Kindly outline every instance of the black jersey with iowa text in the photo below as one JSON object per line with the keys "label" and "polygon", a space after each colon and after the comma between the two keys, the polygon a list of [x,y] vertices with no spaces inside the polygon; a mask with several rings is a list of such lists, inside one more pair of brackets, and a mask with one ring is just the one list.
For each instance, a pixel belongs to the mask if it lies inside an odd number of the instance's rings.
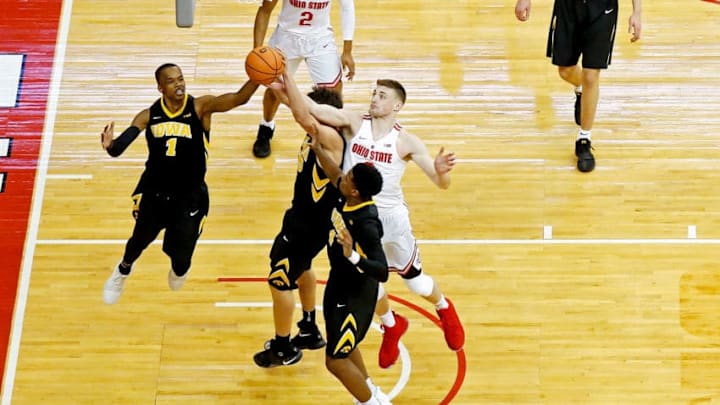
{"label": "black jersey with iowa text", "polygon": [[[306,223],[320,224],[325,223],[325,230],[329,229],[330,223],[330,214],[333,208],[338,206],[341,196],[337,188],[332,185],[318,162],[315,154],[310,147],[311,138],[307,135],[298,154],[298,163],[291,209]],[[338,133],[339,138],[343,136]]]}
{"label": "black jersey with iowa text", "polygon": [[361,258],[357,265],[353,264],[345,257],[342,245],[333,237],[331,243],[328,247],[328,255],[331,268],[327,288],[343,291],[350,296],[364,288],[377,288],[378,281],[385,282],[388,278],[388,265],[381,241],[383,234],[382,224],[378,216],[377,208],[373,200],[351,206],[346,205],[339,211],[334,211],[332,217],[333,225],[336,232],[343,227],[347,228],[353,240],[353,249],[358,252]]}
{"label": "black jersey with iowa text", "polygon": [[207,150],[209,143],[209,132],[204,129],[201,121],[194,108],[194,98],[187,94],[183,107],[175,113],[171,113],[165,106],[161,97],[149,108],[150,115],[148,125],[145,132],[149,153],[145,170],[136,189],[136,193],[146,192],[151,190],[173,194],[184,194],[199,191],[203,185],[207,166]]}

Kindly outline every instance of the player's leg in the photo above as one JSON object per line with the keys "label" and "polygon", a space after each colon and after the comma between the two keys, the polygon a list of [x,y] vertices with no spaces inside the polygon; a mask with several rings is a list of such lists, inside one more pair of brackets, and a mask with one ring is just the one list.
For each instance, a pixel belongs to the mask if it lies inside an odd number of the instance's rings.
{"label": "player's leg", "polygon": [[209,211],[209,199],[207,187],[203,185],[200,190],[188,196],[170,200],[171,204],[167,209],[172,215],[166,227],[163,245],[163,250],[169,257],[171,261],[171,267],[168,271],[168,285],[171,290],[179,290],[186,282],[190,269],[193,255]]}
{"label": "player's leg", "polygon": [[104,284],[103,295],[103,299],[106,304],[113,304],[118,301],[124,290],[125,281],[132,271],[134,262],[139,258],[142,253],[157,236],[164,225],[164,218],[162,210],[157,209],[157,202],[153,196],[149,194],[145,199],[141,193],[133,196],[134,205],[133,208],[133,215],[135,218],[135,223],[131,237],[127,241],[122,259],[113,269],[110,275]]}
{"label": "player's leg", "polygon": [[378,352],[378,363],[381,368],[388,368],[397,362],[399,355],[399,341],[406,332],[409,326],[408,319],[394,312],[391,308],[387,294],[381,282],[379,286],[375,312],[380,320],[383,334],[380,350]]}
{"label": "player's leg", "polygon": [[299,294],[302,310],[302,318],[297,324],[299,331],[291,340],[292,344],[301,349],[307,349],[314,350],[324,347],[326,343],[316,323],[316,309],[317,279],[314,270],[310,269],[300,275],[297,281]]}
{"label": "player's leg", "polygon": [[441,321],[445,339],[449,349],[456,351],[462,349],[465,339],[464,330],[453,304],[442,292],[438,283],[423,270],[419,249],[410,224],[409,214],[406,208],[402,207],[402,209],[394,210],[391,218],[383,218],[383,227],[388,229],[383,238],[383,243],[389,266],[399,273],[408,289],[423,298],[434,306]]}
{"label": "player's leg", "polygon": [[256,364],[261,367],[272,367],[297,363],[303,357],[300,348],[294,344],[304,344],[310,348],[321,348],[325,343],[315,323],[315,302],[305,290],[300,293],[304,302],[303,319],[298,324],[302,333],[306,332],[311,336],[296,337],[291,341],[290,336],[292,329],[292,320],[295,309],[295,297],[293,291],[299,288],[306,289],[310,281],[314,282],[315,276],[310,269],[312,259],[322,248],[323,243],[307,244],[308,240],[321,240],[310,238],[306,233],[297,233],[290,231],[295,219],[287,212],[283,221],[283,227],[276,237],[270,252],[270,273],[268,277],[268,282],[273,303],[273,321],[275,328],[275,337],[265,344],[265,349],[255,354],[254,359]]}
{"label": "player's leg", "polygon": [[365,404],[382,405],[374,392],[378,391],[369,377],[359,349],[359,344],[364,338],[371,324],[376,295],[375,282],[367,280],[353,292],[353,297],[349,296],[349,292],[336,289],[331,279],[326,287],[326,291],[323,302],[323,310],[326,322],[326,331],[328,338],[328,344],[326,348],[326,367],[343,385],[353,397],[356,403]]}
{"label": "player's leg", "polygon": [[618,11],[616,7],[608,10],[595,11],[597,16],[591,15],[588,20],[588,24],[583,31],[581,45],[583,57],[582,62],[582,79],[583,95],[581,104],[580,127],[576,143],[576,154],[578,158],[578,170],[585,172],[593,171],[595,164],[595,160],[592,154],[591,133],[595,120],[599,98],[600,72],[608,67],[611,59],[617,22]]}
{"label": "player's leg", "polygon": [[[258,128],[257,138],[253,145],[253,155],[260,158],[268,157],[271,153],[270,141],[274,135],[275,125],[274,119],[279,107],[280,102],[270,89],[266,89],[263,96],[263,118]],[[268,42],[268,46],[280,49],[286,57],[286,71],[294,74],[304,56],[299,53],[300,44],[297,36],[280,30],[275,30]]]}

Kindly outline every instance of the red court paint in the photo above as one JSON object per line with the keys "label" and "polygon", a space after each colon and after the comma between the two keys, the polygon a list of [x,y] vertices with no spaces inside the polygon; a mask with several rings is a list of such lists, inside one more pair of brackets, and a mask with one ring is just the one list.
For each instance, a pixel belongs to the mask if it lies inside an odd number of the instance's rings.
{"label": "red court paint", "polygon": [[3,16],[0,20],[0,53],[25,55],[17,102],[15,107],[0,107],[0,138],[11,138],[10,156],[0,158],[0,172],[5,174],[5,186],[0,195],[0,361],[5,371],[7,351],[24,246],[27,234],[31,203],[43,129],[62,4],[62,0],[38,0],[29,2],[25,0],[3,0]]}

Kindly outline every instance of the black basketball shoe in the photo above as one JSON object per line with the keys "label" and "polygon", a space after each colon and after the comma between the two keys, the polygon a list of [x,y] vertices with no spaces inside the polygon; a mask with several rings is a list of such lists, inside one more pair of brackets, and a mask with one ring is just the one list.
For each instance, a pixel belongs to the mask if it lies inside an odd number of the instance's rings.
{"label": "black basketball shoe", "polygon": [[296,347],[300,349],[305,349],[314,350],[319,349],[325,346],[326,342],[323,338],[316,324],[312,323],[307,323],[303,321],[299,321],[297,324],[299,331],[297,335],[292,338],[291,343]]}
{"label": "black basketball shoe", "polygon": [[589,172],[593,170],[595,166],[595,160],[593,155],[591,151],[593,149],[591,143],[590,139],[578,139],[575,144],[575,154],[578,158],[577,165],[578,170],[582,172]]}
{"label": "black basketball shoe", "polygon": [[254,355],[254,361],[259,367],[268,368],[279,366],[284,366],[294,364],[298,362],[302,359],[302,353],[298,348],[291,345],[286,348],[278,348],[275,339],[273,339],[266,342],[264,348],[265,350],[259,352]]}
{"label": "black basketball shoe", "polygon": [[253,153],[255,157],[261,158],[265,158],[271,154],[270,140],[272,139],[274,133],[274,129],[264,125],[259,125],[256,142],[254,142],[253,149]]}

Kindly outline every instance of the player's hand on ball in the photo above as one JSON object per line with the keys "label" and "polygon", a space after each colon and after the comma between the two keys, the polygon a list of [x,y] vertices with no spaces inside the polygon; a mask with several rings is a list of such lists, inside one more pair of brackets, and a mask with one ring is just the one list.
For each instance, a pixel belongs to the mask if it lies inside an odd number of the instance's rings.
{"label": "player's hand on ball", "polygon": [[113,137],[114,125],[114,121],[112,121],[107,125],[105,126],[103,131],[101,134],[101,143],[104,149],[106,150],[112,145]]}
{"label": "player's hand on ball", "polygon": [[436,172],[441,175],[450,172],[455,165],[456,157],[454,152],[445,153],[444,147],[441,147],[439,152],[435,159],[434,164]]}

